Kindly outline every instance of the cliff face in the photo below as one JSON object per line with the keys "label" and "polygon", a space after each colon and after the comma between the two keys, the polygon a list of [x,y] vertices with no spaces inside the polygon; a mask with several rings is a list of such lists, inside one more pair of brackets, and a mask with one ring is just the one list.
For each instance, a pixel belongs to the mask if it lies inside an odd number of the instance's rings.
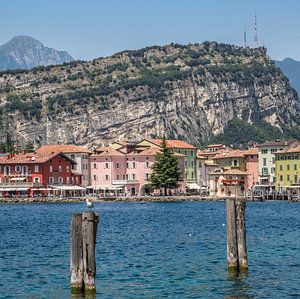
{"label": "cliff face", "polygon": [[221,132],[230,119],[236,117],[254,124],[262,119],[276,126],[298,126],[299,110],[297,95],[290,86],[287,79],[266,55],[264,48],[255,49],[243,48],[229,45],[205,42],[206,43],[184,46],[171,44],[163,47],[152,47],[135,51],[125,51],[106,58],[97,59],[91,62],[73,62],[59,66],[36,69],[15,74],[13,73],[2,74],[0,78],[0,112],[2,127],[0,138],[3,140],[8,129],[16,142],[20,144],[33,140],[36,144],[67,142],[88,146],[104,144],[116,140],[126,139],[130,140],[164,135],[169,138],[185,139],[193,144],[197,145],[207,138]]}
{"label": "cliff face", "polygon": [[54,49],[46,47],[40,42],[32,37],[24,36],[17,36],[5,44],[0,47],[0,71],[4,70],[13,69],[27,69],[41,65],[45,65],[60,64],[74,60],[67,52],[63,51],[58,51]]}

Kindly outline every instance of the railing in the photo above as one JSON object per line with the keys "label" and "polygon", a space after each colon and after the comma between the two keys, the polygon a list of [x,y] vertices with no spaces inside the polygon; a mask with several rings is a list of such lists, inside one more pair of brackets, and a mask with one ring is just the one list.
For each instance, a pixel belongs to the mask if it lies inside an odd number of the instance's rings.
{"label": "railing", "polygon": [[126,179],[124,180],[113,180],[113,185],[120,185],[129,184],[136,183],[139,181],[135,179]]}
{"label": "railing", "polygon": [[0,187],[41,187],[42,185],[41,183],[25,182],[2,182],[1,184],[0,182]]}

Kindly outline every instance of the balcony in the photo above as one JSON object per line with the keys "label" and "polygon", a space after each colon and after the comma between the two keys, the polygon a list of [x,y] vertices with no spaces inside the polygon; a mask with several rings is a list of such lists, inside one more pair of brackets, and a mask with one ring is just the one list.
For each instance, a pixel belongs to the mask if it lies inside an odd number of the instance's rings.
{"label": "balcony", "polygon": [[22,188],[29,187],[27,188],[32,187],[41,187],[42,185],[41,183],[25,182],[14,181],[12,182],[4,182],[0,183],[0,187],[4,188],[21,187],[19,188],[24,187]]}
{"label": "balcony", "polygon": [[131,179],[126,179],[122,180],[113,180],[113,183],[111,184],[116,185],[122,185],[131,184],[138,183],[138,180],[134,179],[135,180]]}

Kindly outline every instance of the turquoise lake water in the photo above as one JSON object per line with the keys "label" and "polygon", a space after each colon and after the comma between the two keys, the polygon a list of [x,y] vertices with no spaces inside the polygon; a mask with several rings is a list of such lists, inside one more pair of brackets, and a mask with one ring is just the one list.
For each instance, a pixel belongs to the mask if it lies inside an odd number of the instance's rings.
{"label": "turquoise lake water", "polygon": [[[249,271],[247,275],[231,276],[227,274],[226,247],[225,202],[144,203],[107,203],[95,203],[95,208],[100,214],[96,250],[97,275],[96,280],[97,298],[300,298],[300,203],[276,202],[248,203],[246,212]],[[69,288],[70,275],[69,266],[70,221],[72,213],[84,211],[86,205],[79,203],[63,204],[24,204],[0,205],[0,298],[71,298]]]}

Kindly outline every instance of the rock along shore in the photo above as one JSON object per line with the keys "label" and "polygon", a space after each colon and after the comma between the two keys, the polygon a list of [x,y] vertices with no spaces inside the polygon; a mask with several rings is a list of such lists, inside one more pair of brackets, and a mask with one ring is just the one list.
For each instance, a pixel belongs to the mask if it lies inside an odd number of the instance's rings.
{"label": "rock along shore", "polygon": [[[93,202],[107,202],[111,201],[116,202],[173,202],[196,201],[225,201],[226,198],[215,197],[203,196],[196,195],[194,196],[147,196],[125,197],[114,197],[98,198],[86,196],[87,197],[73,197],[69,198],[55,197],[31,198],[0,198],[0,204],[15,203],[73,203],[84,202],[86,198]],[[300,199],[295,199],[291,200],[295,202],[300,202]],[[246,200],[251,201],[251,197]],[[262,201],[260,200],[254,200],[257,201]]]}

